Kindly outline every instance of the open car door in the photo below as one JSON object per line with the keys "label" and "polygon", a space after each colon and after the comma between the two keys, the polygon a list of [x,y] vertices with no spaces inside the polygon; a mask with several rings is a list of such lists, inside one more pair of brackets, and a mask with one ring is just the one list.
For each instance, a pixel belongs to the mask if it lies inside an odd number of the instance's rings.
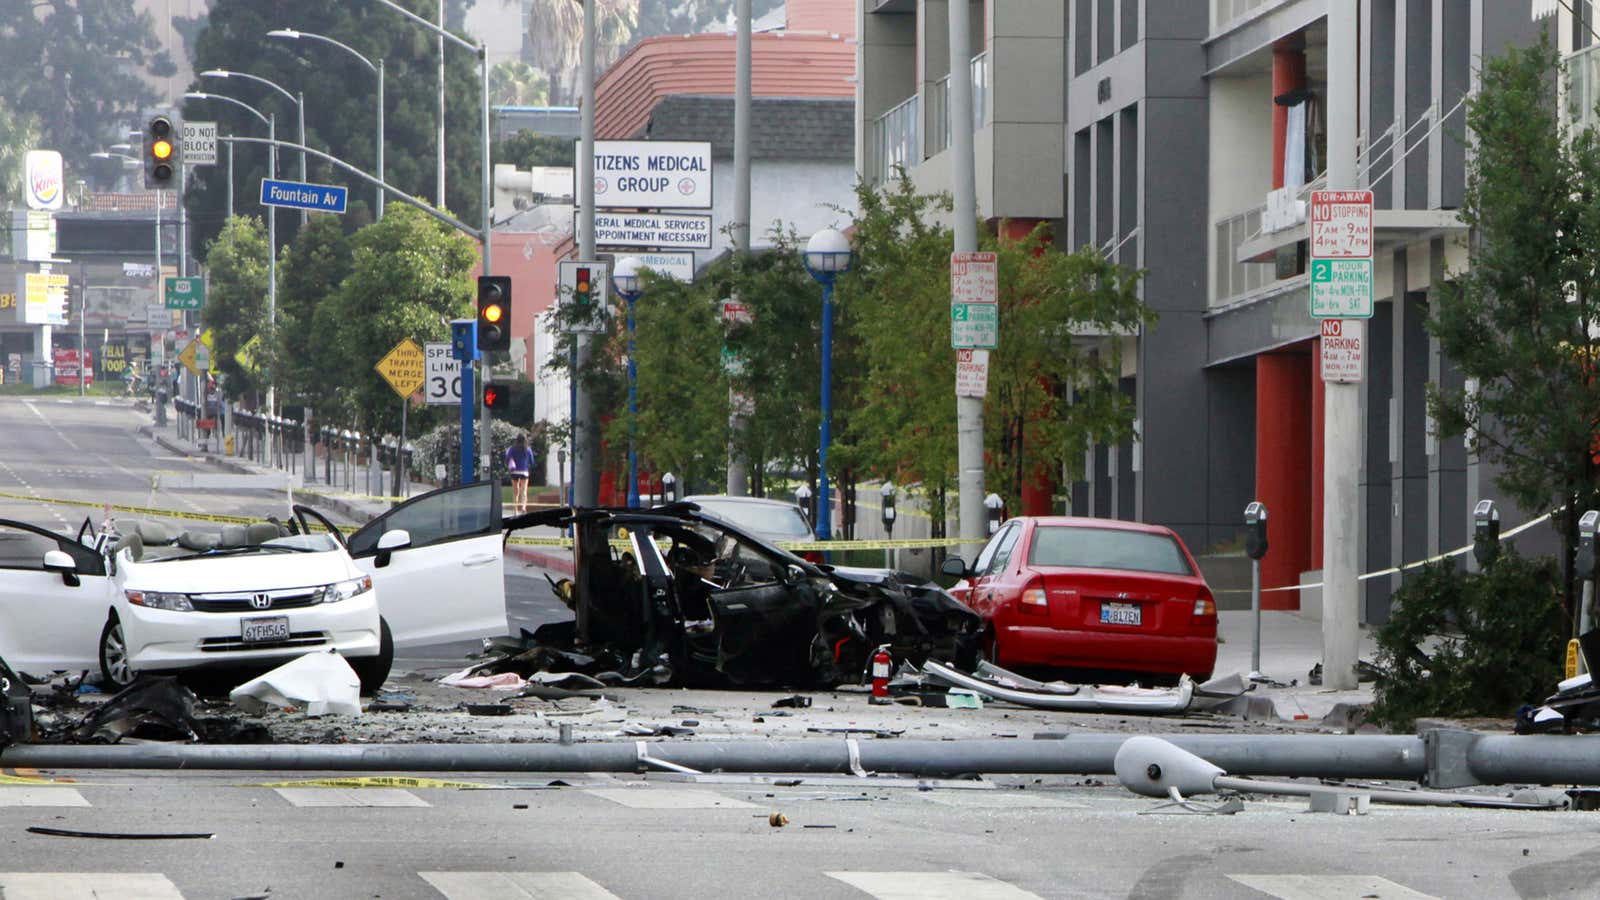
{"label": "open car door", "polygon": [[[388,624],[396,647],[408,647],[507,635],[508,629],[504,584],[500,488],[497,483],[480,482],[432,491],[409,500],[358,529],[348,540],[348,550],[359,568],[372,575],[381,612]],[[383,534],[402,530],[410,535],[410,543],[397,549],[379,549]]]}
{"label": "open car door", "polygon": [[[11,520],[0,520],[0,656],[15,670],[44,676],[54,670],[98,669],[98,638],[111,606],[110,583],[103,555],[72,538],[54,534],[32,525]],[[71,560],[71,569],[47,568],[46,553],[52,554],[52,562],[61,562],[58,552]]]}

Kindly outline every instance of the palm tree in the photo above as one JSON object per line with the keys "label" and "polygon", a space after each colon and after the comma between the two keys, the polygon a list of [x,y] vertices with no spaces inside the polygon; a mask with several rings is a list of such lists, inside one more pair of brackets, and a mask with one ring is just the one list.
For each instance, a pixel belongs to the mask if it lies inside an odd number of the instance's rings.
{"label": "palm tree", "polygon": [[[583,11],[581,0],[531,0],[528,18],[528,38],[535,64],[548,75],[550,100],[559,104],[576,101],[581,50]],[[596,68],[602,71],[619,57],[632,40],[638,17],[637,0],[593,0],[596,4],[597,33]]]}
{"label": "palm tree", "polygon": [[36,117],[15,112],[0,97],[0,199],[14,201],[20,198],[23,189],[24,167],[24,157],[28,151],[37,147],[40,140],[39,124]]}
{"label": "palm tree", "polygon": [[496,64],[490,72],[490,91],[492,104],[502,106],[543,106],[549,103],[549,79],[544,73],[521,61],[507,61]]}

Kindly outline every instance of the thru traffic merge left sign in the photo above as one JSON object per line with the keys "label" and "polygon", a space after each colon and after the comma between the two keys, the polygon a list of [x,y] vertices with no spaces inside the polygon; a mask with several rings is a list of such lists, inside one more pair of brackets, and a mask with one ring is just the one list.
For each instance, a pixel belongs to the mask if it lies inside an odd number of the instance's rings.
{"label": "thru traffic merge left sign", "polygon": [[405,399],[416,393],[425,383],[425,356],[423,348],[410,338],[405,338],[399,342],[374,366],[400,398]]}

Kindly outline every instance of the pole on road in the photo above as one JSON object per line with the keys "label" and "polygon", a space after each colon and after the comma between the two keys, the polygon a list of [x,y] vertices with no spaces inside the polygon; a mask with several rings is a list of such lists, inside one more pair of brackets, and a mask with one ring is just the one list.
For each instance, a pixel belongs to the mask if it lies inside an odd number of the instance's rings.
{"label": "pole on road", "polygon": [[[948,107],[951,158],[953,169],[954,253],[968,253],[977,251],[977,219],[973,137],[970,14],[968,0],[953,0],[948,7],[949,76]],[[985,496],[983,399],[958,396],[956,400],[958,448],[959,529],[962,540],[982,542],[987,536],[987,516],[983,501]],[[939,127],[939,123],[930,123],[930,128]]]}
{"label": "pole on road", "polygon": [[[593,261],[595,254],[594,211],[594,128],[596,31],[595,0],[583,0],[583,30],[580,61],[581,133],[578,157],[577,187],[580,210],[578,234],[578,252],[580,260]],[[576,506],[596,506],[598,493],[597,448],[598,443],[590,393],[581,383],[579,372],[587,366],[591,354],[590,337],[586,332],[574,334],[575,365],[571,374],[574,394],[573,501]]]}
{"label": "pole on road", "polygon": [[436,203],[440,209],[446,209],[446,162],[445,139],[445,103],[446,81],[445,54],[445,0],[438,0],[437,8],[438,18],[437,27],[439,32],[437,43],[438,60],[437,65],[437,120],[436,143],[437,156],[436,175]]}
{"label": "pole on road", "polygon": [[[1323,685],[1327,690],[1348,690],[1357,688],[1359,596],[1360,495],[1358,481],[1364,434],[1359,383],[1329,382],[1325,385],[1323,519]],[[1356,177],[1358,36],[1355,4],[1333,3],[1328,10],[1327,147],[1328,190],[1351,190],[1358,187]]]}
{"label": "pole on road", "polygon": [[[752,0],[735,0],[736,32],[736,58],[733,148],[735,199],[731,234],[735,252],[748,254],[750,249],[751,196],[750,126],[752,111]],[[749,490],[748,461],[738,447],[738,437],[745,426],[730,386],[729,447],[727,478],[727,493],[736,496],[748,495]]]}

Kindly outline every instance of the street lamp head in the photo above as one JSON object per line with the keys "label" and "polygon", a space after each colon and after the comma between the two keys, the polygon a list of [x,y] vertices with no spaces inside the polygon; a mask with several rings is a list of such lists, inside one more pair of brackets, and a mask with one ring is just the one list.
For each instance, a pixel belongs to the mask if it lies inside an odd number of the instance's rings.
{"label": "street lamp head", "polygon": [[301,33],[292,29],[275,29],[267,32],[267,36],[272,37],[276,37],[292,39],[297,39],[301,37]]}
{"label": "street lamp head", "polygon": [[203,77],[229,78],[233,73],[224,69],[210,69],[199,73]]}
{"label": "street lamp head", "polygon": [[629,299],[635,299],[640,290],[640,280],[639,273],[644,267],[641,261],[637,257],[629,256],[616,261],[613,271],[612,281],[618,293]]}
{"label": "street lamp head", "polygon": [[896,489],[895,485],[890,481],[885,481],[880,488],[880,495],[885,498],[895,497]]}
{"label": "street lamp head", "polygon": [[806,267],[815,275],[825,275],[830,276],[847,271],[853,261],[849,240],[842,232],[832,228],[826,228],[817,232],[808,240],[804,254]]}

